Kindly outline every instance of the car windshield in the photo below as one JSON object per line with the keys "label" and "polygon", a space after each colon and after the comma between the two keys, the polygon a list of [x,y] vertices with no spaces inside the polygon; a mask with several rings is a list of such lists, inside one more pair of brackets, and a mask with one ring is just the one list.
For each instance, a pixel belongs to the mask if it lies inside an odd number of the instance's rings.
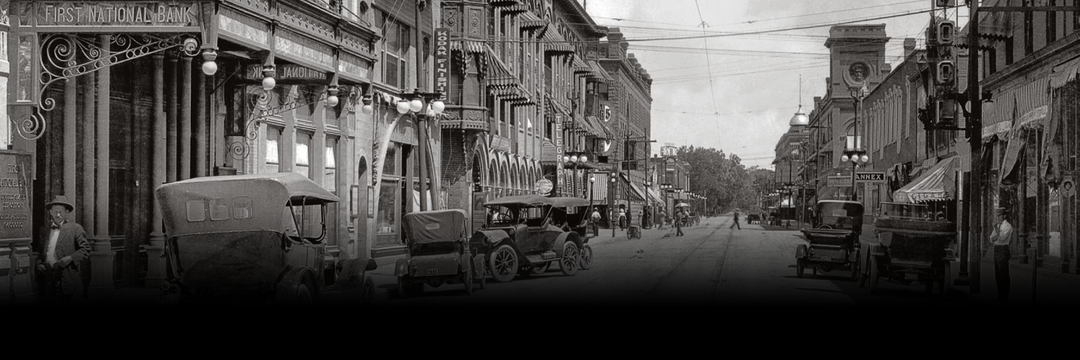
{"label": "car windshield", "polygon": [[830,226],[836,228],[850,229],[854,227],[854,223],[856,219],[861,219],[862,213],[862,207],[857,204],[843,203],[824,203],[819,205],[820,224]]}
{"label": "car windshield", "polygon": [[927,220],[931,220],[932,218],[929,206],[919,204],[897,203],[883,203],[881,205],[881,216],[886,216],[900,218]]}

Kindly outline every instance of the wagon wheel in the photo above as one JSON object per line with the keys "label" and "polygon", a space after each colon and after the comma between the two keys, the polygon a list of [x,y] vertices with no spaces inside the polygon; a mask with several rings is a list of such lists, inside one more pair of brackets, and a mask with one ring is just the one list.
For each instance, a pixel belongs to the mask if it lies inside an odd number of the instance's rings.
{"label": "wagon wheel", "polygon": [[498,247],[490,256],[490,263],[492,276],[496,282],[508,282],[512,281],[516,274],[518,269],[518,264],[517,255],[512,247],[504,244]]}
{"label": "wagon wheel", "polygon": [[940,295],[943,299],[948,298],[947,290],[950,286],[952,281],[952,272],[951,268],[952,266],[950,261],[945,261],[944,266],[943,272],[944,272],[941,283],[939,285],[939,289]]}
{"label": "wagon wheel", "polygon": [[875,294],[879,279],[879,267],[877,258],[872,256],[869,262],[869,291],[872,295],[874,292]]}
{"label": "wagon wheel", "polygon": [[804,274],[804,269],[806,265],[805,263],[805,259],[799,258],[801,259],[797,259],[797,276],[798,278],[802,278]]}
{"label": "wagon wheel", "polygon": [[569,276],[575,275],[578,269],[580,262],[580,253],[577,244],[571,241],[564,242],[562,257],[560,259],[560,267],[563,274]]}
{"label": "wagon wheel", "polygon": [[581,252],[581,259],[580,268],[583,270],[589,270],[591,267],[592,253],[592,249],[589,244],[585,244]]}

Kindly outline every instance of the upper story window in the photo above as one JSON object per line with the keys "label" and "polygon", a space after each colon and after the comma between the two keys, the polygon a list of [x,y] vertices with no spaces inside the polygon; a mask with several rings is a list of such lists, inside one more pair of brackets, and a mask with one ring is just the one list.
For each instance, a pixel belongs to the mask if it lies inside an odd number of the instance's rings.
{"label": "upper story window", "polygon": [[406,79],[407,79],[409,61],[407,56],[410,45],[410,28],[403,24],[392,19],[387,19],[388,15],[384,12],[380,11],[377,17],[377,22],[376,26],[382,30],[384,38],[384,42],[382,54],[383,72],[383,82],[388,85],[403,88],[407,87]]}

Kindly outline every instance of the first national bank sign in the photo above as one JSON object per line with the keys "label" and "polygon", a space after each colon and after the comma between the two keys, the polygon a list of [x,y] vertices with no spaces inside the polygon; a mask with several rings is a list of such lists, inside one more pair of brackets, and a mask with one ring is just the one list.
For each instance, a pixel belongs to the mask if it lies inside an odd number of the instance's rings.
{"label": "first national bank sign", "polygon": [[35,14],[36,26],[62,27],[73,26],[179,26],[183,27],[199,25],[199,2],[189,1],[172,1],[168,2],[140,1],[130,2],[117,1],[113,2],[34,2],[36,9]]}

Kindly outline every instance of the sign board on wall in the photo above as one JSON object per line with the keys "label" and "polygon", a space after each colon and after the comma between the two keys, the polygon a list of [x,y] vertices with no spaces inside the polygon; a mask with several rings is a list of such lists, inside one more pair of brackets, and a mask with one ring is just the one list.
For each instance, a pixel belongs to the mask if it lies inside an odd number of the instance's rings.
{"label": "sign board on wall", "polygon": [[0,240],[27,239],[32,238],[31,194],[32,178],[31,156],[27,154],[5,151],[0,151],[0,193]]}
{"label": "sign board on wall", "polygon": [[448,92],[450,73],[450,30],[447,28],[436,28],[435,33],[435,92],[441,93],[445,96]]}
{"label": "sign board on wall", "polygon": [[146,1],[128,2],[124,1],[106,2],[72,1],[49,1],[47,2],[35,2],[34,18],[37,26],[48,27],[117,27],[140,26],[167,27],[199,27],[201,14],[199,2],[189,1]]}

